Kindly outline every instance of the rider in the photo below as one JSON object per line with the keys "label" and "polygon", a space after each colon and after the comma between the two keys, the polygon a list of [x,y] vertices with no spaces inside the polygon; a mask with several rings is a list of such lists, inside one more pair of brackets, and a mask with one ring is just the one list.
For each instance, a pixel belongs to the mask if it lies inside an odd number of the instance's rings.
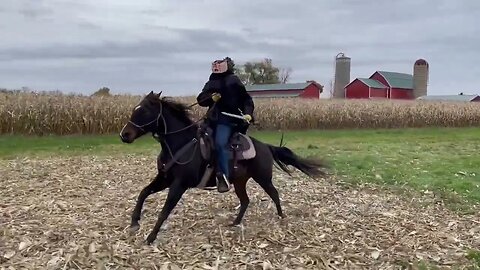
{"label": "rider", "polygon": [[[234,61],[227,57],[221,60],[217,60],[212,63],[212,73],[209,78],[202,91],[197,97],[197,101],[200,106],[209,107],[209,113],[207,122],[214,131],[217,158],[220,171],[217,172],[217,188],[219,192],[224,192],[229,191],[231,187],[229,180],[228,144],[231,134],[236,131],[246,133],[248,128],[248,124],[252,119],[254,108],[253,100],[246,90],[244,85],[237,76],[233,73]],[[243,120],[222,114],[224,112],[243,116]]]}

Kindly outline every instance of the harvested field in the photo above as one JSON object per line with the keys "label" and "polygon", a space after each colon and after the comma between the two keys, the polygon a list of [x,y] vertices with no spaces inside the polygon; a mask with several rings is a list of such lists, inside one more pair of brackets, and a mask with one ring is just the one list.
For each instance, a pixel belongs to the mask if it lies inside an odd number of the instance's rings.
{"label": "harvested field", "polygon": [[405,197],[369,186],[352,188],[337,184],[333,180],[313,181],[298,175],[292,179],[284,174],[277,173],[274,182],[279,191],[287,219],[279,220],[276,216],[275,207],[267,195],[252,182],[247,186],[251,201],[242,227],[227,227],[237,212],[238,201],[234,193],[220,194],[215,191],[190,190],[183,198],[167,222],[153,246],[146,246],[142,242],[151,229],[166,196],[166,191],[152,196],[145,203],[140,232],[132,236],[128,234],[130,215],[137,195],[155,173],[155,157],[142,157],[130,155],[104,158],[88,157],[74,157],[58,159],[21,159],[0,161],[0,185],[2,189],[0,200],[0,269],[320,269],[395,269],[420,261],[443,268],[457,267],[461,269],[470,264],[465,255],[469,248],[480,247],[480,213],[473,216],[460,216],[445,209],[432,193],[416,197]]}

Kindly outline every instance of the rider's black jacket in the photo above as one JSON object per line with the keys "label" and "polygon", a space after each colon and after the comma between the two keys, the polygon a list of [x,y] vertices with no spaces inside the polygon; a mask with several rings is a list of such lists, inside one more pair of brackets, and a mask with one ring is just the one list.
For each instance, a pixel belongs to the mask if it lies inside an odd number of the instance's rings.
{"label": "rider's black jacket", "polygon": [[[197,97],[197,101],[200,106],[207,107],[210,109],[209,120],[214,123],[233,123],[243,125],[243,120],[221,114],[220,112],[226,112],[238,115],[242,114],[249,114],[253,119],[254,105],[252,98],[247,92],[245,87],[238,77],[232,71],[228,71],[223,73],[212,73],[209,78],[209,80],[205,85],[201,92]],[[215,92],[220,93],[222,97],[215,104],[213,100],[210,96]]]}

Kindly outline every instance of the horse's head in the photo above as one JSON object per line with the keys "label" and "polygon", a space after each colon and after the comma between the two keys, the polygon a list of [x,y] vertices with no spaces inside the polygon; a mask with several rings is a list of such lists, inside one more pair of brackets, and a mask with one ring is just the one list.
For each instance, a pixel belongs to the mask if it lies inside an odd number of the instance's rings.
{"label": "horse's head", "polygon": [[156,94],[152,91],[147,95],[145,96],[137,106],[133,108],[132,113],[129,120],[122,129],[119,135],[121,139],[124,143],[132,143],[136,139],[144,135],[149,132],[155,132],[159,129],[158,125],[162,122],[160,118],[162,112],[160,96],[162,92]]}

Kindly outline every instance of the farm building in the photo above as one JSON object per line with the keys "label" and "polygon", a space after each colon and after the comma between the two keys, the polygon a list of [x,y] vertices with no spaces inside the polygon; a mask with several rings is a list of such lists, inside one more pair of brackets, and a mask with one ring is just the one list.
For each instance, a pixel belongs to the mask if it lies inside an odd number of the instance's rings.
{"label": "farm building", "polygon": [[433,101],[440,101],[461,102],[480,102],[480,95],[466,95],[460,94],[458,95],[438,95],[424,96],[417,98],[418,100]]}
{"label": "farm building", "polygon": [[345,92],[346,98],[371,98],[376,97],[383,98],[387,98],[387,91],[388,87],[376,80],[365,78],[357,78],[345,87]]}
{"label": "farm building", "polygon": [[413,88],[413,76],[409,74],[383,71],[377,71],[368,78],[357,78],[350,83],[345,88],[345,98],[377,98],[400,99],[414,99]]}
{"label": "farm building", "polygon": [[[425,59],[419,59],[415,61],[413,68],[413,75],[405,73],[382,71],[376,71],[368,78],[357,78],[345,85],[342,92],[339,85],[335,91],[338,98],[342,93],[344,98],[355,99],[363,98],[366,99],[376,98],[397,99],[405,99],[410,100],[427,95],[428,76],[429,70],[429,65]],[[349,70],[343,72],[349,73]]]}
{"label": "farm building", "polygon": [[319,99],[320,95],[323,91],[323,86],[318,83],[314,81],[308,81],[304,83],[292,83],[270,84],[262,84],[250,85],[246,86],[247,92],[254,98],[300,98]]}

